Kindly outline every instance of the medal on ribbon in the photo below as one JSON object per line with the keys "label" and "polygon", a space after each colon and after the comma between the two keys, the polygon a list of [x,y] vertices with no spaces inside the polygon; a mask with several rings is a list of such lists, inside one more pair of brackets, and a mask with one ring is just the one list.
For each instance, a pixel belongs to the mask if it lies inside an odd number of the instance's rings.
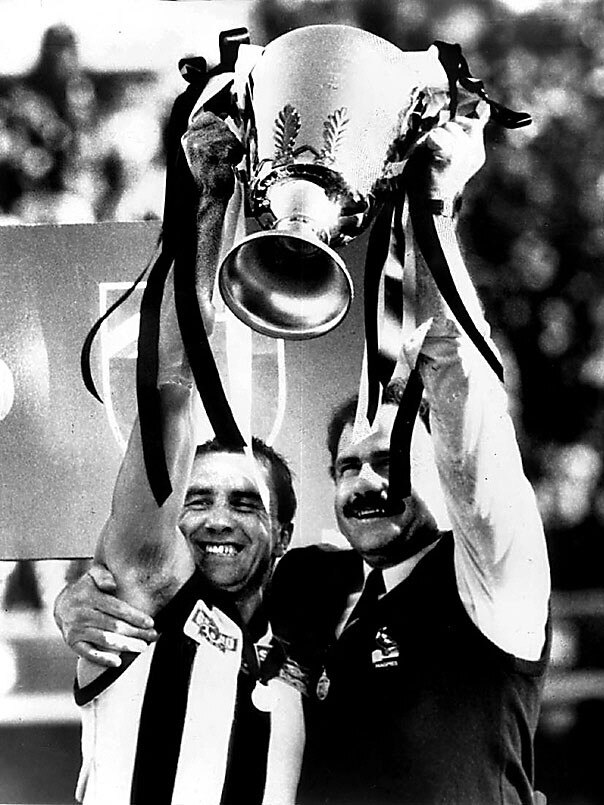
{"label": "medal on ribbon", "polygon": [[317,697],[320,701],[324,701],[327,697],[329,692],[330,684],[330,680],[326,672],[324,667],[317,683],[316,692]]}

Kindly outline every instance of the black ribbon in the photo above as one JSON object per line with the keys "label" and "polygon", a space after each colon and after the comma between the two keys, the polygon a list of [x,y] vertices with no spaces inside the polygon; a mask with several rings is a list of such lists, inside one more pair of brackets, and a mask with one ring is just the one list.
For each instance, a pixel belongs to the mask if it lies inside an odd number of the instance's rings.
{"label": "black ribbon", "polygon": [[[380,387],[386,387],[391,377],[395,365],[393,361],[380,354],[378,336],[378,307],[379,285],[388,256],[391,230],[394,225],[398,252],[402,252],[401,267],[404,263],[404,248],[405,238],[402,223],[403,199],[396,202],[389,200],[381,208],[370,234],[365,263],[364,290],[365,335],[367,348],[368,400],[367,419],[371,425],[376,417],[380,396]],[[391,511],[400,511],[402,500],[411,494],[410,448],[414,425],[423,394],[423,385],[418,368],[413,368],[399,402],[390,440],[390,459],[388,505]],[[394,318],[400,330],[403,320],[402,309],[398,299],[386,299],[385,315]],[[391,290],[402,297],[402,279],[394,282]]]}
{"label": "black ribbon", "polygon": [[202,90],[192,84],[175,102],[168,129],[168,163],[163,232],[164,251],[156,266],[159,273],[153,295],[141,313],[141,329],[138,359],[141,368],[137,375],[137,397],[146,470],[150,485],[158,505],[162,505],[171,492],[163,442],[161,413],[157,385],[159,323],[163,289],[169,265],[173,264],[176,313],[184,348],[205,409],[217,438],[226,448],[243,449],[245,442],[239,431],[223,389],[204,325],[196,289],[197,218],[198,190],[188,167],[181,143],[192,110]]}
{"label": "black ribbon", "polygon": [[394,512],[399,510],[403,500],[411,494],[411,442],[414,426],[422,399],[423,391],[423,382],[418,368],[414,366],[408,379],[400,401],[391,433],[388,498],[388,507],[390,511]]}
{"label": "black ribbon", "polygon": [[167,139],[167,162],[164,213],[161,241],[161,253],[150,271],[142,301],[138,345],[136,386],[138,410],[145,467],[151,490],[159,507],[163,504],[172,491],[167,465],[163,437],[160,396],[157,386],[159,362],[159,339],[161,306],[167,277],[173,264],[176,273],[177,256],[192,255],[191,260],[195,259],[195,217],[197,190],[182,153],[180,138],[186,129],[191,112],[203,88],[199,85],[190,84],[174,103],[168,124]]}
{"label": "black ribbon", "polygon": [[195,264],[195,254],[184,251],[175,262],[174,269],[175,297],[176,309],[180,331],[189,363],[206,412],[217,439],[226,449],[243,450],[246,444],[239,430],[223,388],[221,380],[208,339],[198,301],[196,289]]}
{"label": "black ribbon", "polygon": [[[141,273],[133,284],[92,327],[85,340],[81,355],[81,369],[84,382],[90,393],[102,402],[94,383],[90,363],[92,344],[102,324],[134,291],[148,272],[147,285],[142,297],[136,375],[137,402],[145,467],[151,490],[160,507],[172,491],[167,465],[163,437],[160,398],[158,388],[160,315],[166,280],[173,265],[174,270],[175,303],[178,322],[184,348],[209,419],[218,439],[227,447],[242,449],[245,445],[230,409],[210,347],[198,302],[196,287],[196,222],[198,191],[190,172],[181,145],[181,138],[187,128],[190,115],[210,76],[224,71],[223,65],[208,73],[203,58],[182,59],[179,65],[181,72],[189,84],[174,102],[168,125],[166,143],[167,161],[163,224],[158,244],[159,254]],[[220,99],[212,98],[212,112],[226,112],[227,95],[220,94]]]}
{"label": "black ribbon", "polygon": [[[440,292],[458,321],[499,379],[503,382],[503,368],[499,359],[476,326],[463,301],[456,286],[423,188],[428,168],[425,155],[420,152],[414,154],[406,166],[398,189],[401,196],[406,192],[414,235],[421,253]],[[391,437],[390,456],[389,506],[396,507],[410,492],[410,450],[413,427],[421,403],[423,384],[418,369],[414,366],[400,401]],[[493,121],[511,130],[531,124],[531,116],[525,112],[516,112],[492,100],[487,94],[482,81],[473,77],[459,45],[436,41],[440,61],[448,77],[451,120],[456,116],[460,98],[459,88],[475,95],[488,103]],[[369,244],[366,264],[365,295],[366,336],[368,348],[368,381],[370,393],[368,416],[370,423],[375,416],[379,391],[377,364],[377,313],[371,311],[371,305],[377,306],[377,289],[385,260],[381,256],[388,250],[378,239],[387,236],[384,225],[375,228],[375,242]],[[394,222],[398,238],[404,244],[399,203]],[[404,266],[404,249],[399,263]],[[376,269],[372,264],[377,254]],[[388,378],[382,377],[385,386]]]}
{"label": "black ribbon", "polygon": [[503,381],[503,368],[500,361],[476,326],[461,297],[452,276],[446,255],[437,232],[432,212],[429,207],[425,193],[424,184],[428,169],[427,164],[428,155],[417,152],[409,162],[405,170],[405,181],[409,203],[409,213],[416,241],[423,257],[441,294],[459,323],[500,380]]}
{"label": "black ribbon", "polygon": [[144,460],[150,486],[158,505],[162,505],[172,491],[166,460],[161,421],[161,402],[157,382],[159,363],[159,354],[160,310],[166,281],[172,262],[170,254],[163,251],[151,270],[141,303],[136,374],[136,384],[139,422]]}
{"label": "black ribbon", "polygon": [[388,257],[391,227],[394,211],[394,203],[388,199],[383,205],[378,213],[369,236],[365,262],[364,277],[364,308],[365,338],[367,350],[367,366],[368,398],[367,419],[372,425],[379,407],[380,389],[380,362],[378,334],[378,304],[380,280]]}
{"label": "black ribbon", "polygon": [[460,45],[435,40],[434,45],[438,48],[439,59],[448,77],[450,100],[450,118],[454,118],[457,110],[458,100],[458,85],[467,91],[477,95],[489,104],[492,118],[497,123],[507,128],[514,129],[529,125],[532,121],[531,114],[524,112],[517,112],[491,99],[487,94],[482,81],[472,76],[467,62],[464,56]]}
{"label": "black ribbon", "polygon": [[[442,245],[423,189],[427,168],[427,156],[418,151],[410,160],[403,175],[409,206],[409,213],[415,238],[421,254],[441,294],[459,323],[499,379],[503,382],[503,368],[498,358],[476,326],[463,301],[456,286]],[[407,382],[399,404],[391,436],[388,505],[394,511],[400,508],[402,500],[411,493],[411,466],[410,453],[412,433],[422,399],[423,385],[418,368],[414,367]],[[403,250],[398,262],[404,264],[404,246],[399,244],[399,252]],[[401,222],[398,214],[394,226],[402,232]]]}
{"label": "black ribbon", "polygon": [[117,308],[129,298],[144,278],[147,272],[153,263],[158,249],[160,248],[161,238],[161,234],[160,236],[153,256],[131,286],[115,301],[95,323],[88,333],[82,347],[80,358],[80,365],[82,378],[86,388],[99,402],[104,403],[96,387],[92,373],[91,364],[91,353],[93,343],[102,325]]}

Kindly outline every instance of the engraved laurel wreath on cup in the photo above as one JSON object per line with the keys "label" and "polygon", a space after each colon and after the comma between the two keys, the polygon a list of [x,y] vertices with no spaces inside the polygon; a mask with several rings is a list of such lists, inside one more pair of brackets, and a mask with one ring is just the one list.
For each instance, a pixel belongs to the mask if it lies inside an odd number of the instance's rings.
{"label": "engraved laurel wreath on cup", "polygon": [[353,283],[342,256],[336,251],[366,229],[377,212],[376,198],[401,169],[420,133],[439,123],[439,114],[448,107],[448,80],[435,47],[421,52],[405,53],[384,40],[359,29],[336,25],[322,25],[293,30],[270,43],[251,70],[240,106],[246,152],[246,197],[249,210],[263,229],[237,242],[224,258],[219,273],[219,285],[224,300],[233,313],[252,328],[267,335],[289,339],[313,338],[329,331],[344,319],[353,297]]}

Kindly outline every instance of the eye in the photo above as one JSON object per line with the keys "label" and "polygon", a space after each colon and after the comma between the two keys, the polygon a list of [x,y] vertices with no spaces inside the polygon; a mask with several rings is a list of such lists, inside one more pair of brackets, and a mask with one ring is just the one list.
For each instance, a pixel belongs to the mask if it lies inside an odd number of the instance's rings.
{"label": "eye", "polygon": [[389,472],[390,459],[389,455],[385,455],[375,459],[372,463],[372,467],[375,472],[383,476],[387,476]]}
{"label": "eye", "polygon": [[230,504],[238,511],[246,513],[249,512],[256,512],[264,509],[261,499],[257,496],[253,495],[241,495],[233,498]]}
{"label": "eye", "polygon": [[360,466],[359,462],[353,459],[345,459],[337,463],[336,468],[336,476],[338,479],[350,477],[354,477],[359,472]]}
{"label": "eye", "polygon": [[185,509],[200,510],[204,510],[208,508],[212,505],[212,500],[208,495],[200,494],[190,494],[185,501]]}

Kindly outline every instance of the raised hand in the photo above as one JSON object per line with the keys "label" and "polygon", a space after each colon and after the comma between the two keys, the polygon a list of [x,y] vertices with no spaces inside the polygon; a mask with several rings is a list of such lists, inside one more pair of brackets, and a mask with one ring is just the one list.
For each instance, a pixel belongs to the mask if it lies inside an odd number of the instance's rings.
{"label": "raised hand", "polygon": [[199,111],[193,118],[182,140],[183,149],[192,175],[200,191],[217,199],[229,200],[234,188],[234,174],[233,169],[241,160],[244,152],[241,143],[223,120],[209,112]]}
{"label": "raised hand", "polygon": [[490,108],[486,102],[480,101],[477,105],[474,116],[459,116],[430,131],[422,142],[423,148],[430,153],[428,184],[427,190],[429,198],[446,202],[451,202],[460,195],[469,179],[476,174],[485,162],[485,152],[483,131],[490,114]]}

